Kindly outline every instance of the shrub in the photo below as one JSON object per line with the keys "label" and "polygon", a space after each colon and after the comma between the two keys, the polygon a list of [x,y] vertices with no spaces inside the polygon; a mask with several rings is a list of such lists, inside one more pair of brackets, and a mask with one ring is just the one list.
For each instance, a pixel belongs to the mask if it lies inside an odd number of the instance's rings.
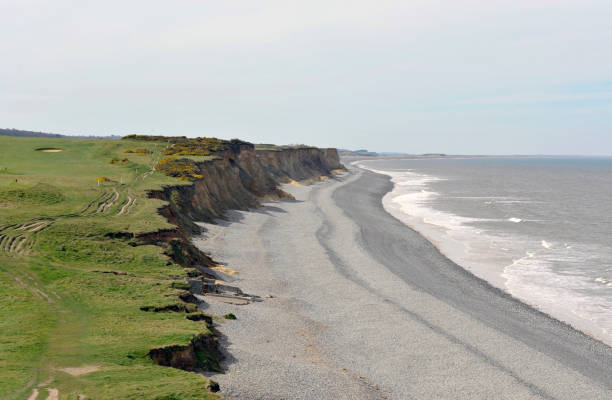
{"label": "shrub", "polygon": [[230,320],[236,320],[237,318],[233,313],[229,313],[225,315],[224,314],[224,318]]}
{"label": "shrub", "polygon": [[215,138],[195,138],[175,143],[169,148],[162,151],[163,155],[182,155],[203,156],[207,156],[213,153],[227,150],[229,147],[229,142]]}
{"label": "shrub", "polygon": [[[188,138],[183,136],[177,137],[154,136],[130,134],[122,138],[127,139],[147,141],[164,141],[173,145],[161,152],[165,155],[180,155],[207,156],[213,153],[233,149],[235,150],[241,146],[249,146],[254,148],[253,144],[236,139],[228,141],[215,138]],[[135,152],[135,150],[126,150],[126,152]]]}
{"label": "shrub", "polygon": [[135,154],[144,155],[151,154],[152,152],[151,150],[143,148],[138,148],[136,149],[128,149],[123,152],[126,153],[131,153]]}
{"label": "shrub", "polygon": [[187,181],[197,179],[202,179],[199,168],[193,160],[183,158],[179,159],[175,157],[165,157],[157,163],[156,168],[158,170],[169,176],[175,177]]}

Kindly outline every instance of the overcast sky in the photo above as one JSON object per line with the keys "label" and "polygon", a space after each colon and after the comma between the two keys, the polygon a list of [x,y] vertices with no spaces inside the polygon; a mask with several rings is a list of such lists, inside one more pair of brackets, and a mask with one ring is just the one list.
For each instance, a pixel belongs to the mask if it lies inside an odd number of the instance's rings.
{"label": "overcast sky", "polygon": [[250,0],[130,1],[0,0],[0,127],[73,134],[117,134],[140,133],[197,136],[237,137],[254,142],[285,144],[298,143],[378,151],[433,152],[475,154],[612,154],[612,1],[566,0],[470,0],[422,1]]}

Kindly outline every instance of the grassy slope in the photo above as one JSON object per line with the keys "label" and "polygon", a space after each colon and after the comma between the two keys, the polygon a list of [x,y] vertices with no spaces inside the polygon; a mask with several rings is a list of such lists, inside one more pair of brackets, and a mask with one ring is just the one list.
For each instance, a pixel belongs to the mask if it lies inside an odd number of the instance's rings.
{"label": "grassy slope", "polygon": [[[155,246],[130,246],[128,239],[112,239],[104,234],[115,232],[144,233],[172,227],[155,211],[162,205],[162,201],[146,198],[146,191],[166,185],[178,185],[186,183],[157,173],[149,173],[166,144],[159,142],[0,137],[0,398],[26,398],[37,384],[53,379],[48,387],[59,389],[60,398],[77,398],[78,393],[93,398],[155,398],[200,399],[217,398],[205,390],[207,381],[199,375],[153,364],[146,354],[152,347],[174,344],[186,344],[194,334],[208,332],[204,323],[186,320],[184,314],[142,312],[139,307],[177,302],[177,290],[171,288],[171,277],[185,277],[184,268],[174,264]],[[58,369],[64,367],[78,367],[83,365],[99,365],[101,370],[74,377]],[[149,155],[124,154],[127,148],[147,148],[153,152]],[[43,147],[63,148],[64,152],[46,153],[34,150]],[[113,157],[130,159],[127,163],[110,164]],[[98,185],[96,177],[105,176],[113,181]],[[116,275],[97,271],[122,271],[127,275]],[[46,398],[45,388],[41,388],[39,398]]]}

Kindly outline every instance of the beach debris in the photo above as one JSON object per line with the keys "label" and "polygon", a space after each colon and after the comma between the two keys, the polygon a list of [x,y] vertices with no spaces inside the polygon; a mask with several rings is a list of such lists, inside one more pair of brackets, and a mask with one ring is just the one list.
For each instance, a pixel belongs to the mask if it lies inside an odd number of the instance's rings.
{"label": "beach debris", "polygon": [[246,305],[251,303],[250,299],[241,297],[210,294],[204,295],[194,295],[197,299],[203,302],[206,300],[214,300],[229,304],[238,305]]}
{"label": "beach debris", "polygon": [[246,294],[238,287],[228,285],[224,282],[219,280],[207,278],[201,278],[199,279],[188,279],[189,291],[198,302],[204,302],[211,299],[230,304],[239,305],[245,305],[251,303],[251,302],[262,301],[259,296]]}

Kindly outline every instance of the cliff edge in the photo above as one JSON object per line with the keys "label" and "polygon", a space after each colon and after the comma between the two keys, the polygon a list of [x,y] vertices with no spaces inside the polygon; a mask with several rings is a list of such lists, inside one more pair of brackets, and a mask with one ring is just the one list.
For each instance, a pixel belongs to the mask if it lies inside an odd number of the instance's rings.
{"label": "cliff edge", "polygon": [[[216,154],[214,159],[197,163],[197,178],[187,185],[167,186],[160,190],[151,191],[148,196],[167,202],[158,212],[177,228],[141,235],[141,242],[162,246],[173,261],[191,270],[190,293],[186,293],[179,298],[185,302],[198,303],[196,295],[215,290],[214,276],[208,274],[208,267],[218,265],[215,261],[192,244],[190,238],[201,231],[195,221],[212,222],[230,209],[243,210],[259,207],[263,199],[290,199],[294,198],[280,188],[280,184],[295,181],[315,181],[345,170],[335,149],[322,149],[305,147],[268,150],[256,150],[252,144],[242,142]],[[198,363],[195,353],[191,345],[152,349],[150,357],[159,364],[187,370],[197,369]],[[220,355],[216,340],[209,338],[201,348],[208,354]],[[219,360],[211,356],[217,365]],[[211,332],[216,333],[210,325]]]}

